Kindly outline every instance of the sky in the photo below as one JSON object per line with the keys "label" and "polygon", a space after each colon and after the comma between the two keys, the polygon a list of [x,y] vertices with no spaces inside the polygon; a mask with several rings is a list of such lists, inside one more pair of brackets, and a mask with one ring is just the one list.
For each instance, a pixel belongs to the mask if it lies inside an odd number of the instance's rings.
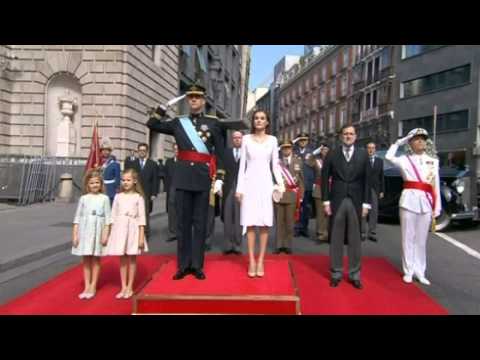
{"label": "sky", "polygon": [[251,55],[250,74],[249,89],[252,90],[259,86],[265,80],[271,75],[273,75],[273,70],[276,63],[285,55],[303,55],[304,45],[253,45],[252,48]]}

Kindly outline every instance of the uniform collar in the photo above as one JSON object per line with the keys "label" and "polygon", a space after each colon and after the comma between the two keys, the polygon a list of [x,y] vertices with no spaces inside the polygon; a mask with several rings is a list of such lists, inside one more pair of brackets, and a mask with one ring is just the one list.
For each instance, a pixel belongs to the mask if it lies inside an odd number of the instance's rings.
{"label": "uniform collar", "polygon": [[201,117],[203,117],[204,113],[203,115],[203,112],[199,112],[201,113],[195,113],[197,114],[190,113],[189,117],[192,119],[197,119]]}

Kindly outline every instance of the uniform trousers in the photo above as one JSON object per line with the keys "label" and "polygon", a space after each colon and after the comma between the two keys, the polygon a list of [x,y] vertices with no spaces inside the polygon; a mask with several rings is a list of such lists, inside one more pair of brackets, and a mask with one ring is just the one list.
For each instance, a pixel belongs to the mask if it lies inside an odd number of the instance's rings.
{"label": "uniform trousers", "polygon": [[199,270],[203,269],[204,262],[205,242],[207,230],[207,222],[210,191],[192,191],[177,189],[175,194],[177,227],[176,231],[177,241],[177,262],[178,270],[183,271],[189,268]]}
{"label": "uniform trousers", "polygon": [[277,208],[276,215],[276,249],[285,248],[291,249],[294,233],[294,227],[295,223],[294,219],[295,215],[296,205],[295,203],[287,204],[275,204],[276,210]]}
{"label": "uniform trousers", "polygon": [[426,244],[431,223],[431,212],[423,213],[416,213],[400,207],[400,218],[402,237],[402,261],[403,271],[405,275],[411,276],[415,275],[419,277],[424,277],[426,268]]}

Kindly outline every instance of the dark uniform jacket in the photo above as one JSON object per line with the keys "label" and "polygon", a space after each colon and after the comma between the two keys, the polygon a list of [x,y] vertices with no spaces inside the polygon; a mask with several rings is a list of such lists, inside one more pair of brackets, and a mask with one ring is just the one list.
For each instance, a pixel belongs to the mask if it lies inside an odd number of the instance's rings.
{"label": "dark uniform jacket", "polygon": [[144,191],[145,195],[146,201],[150,201],[151,196],[158,196],[158,166],[156,162],[150,159],[147,159],[142,170],[139,157],[132,164],[132,168],[138,172],[140,176],[140,181]]}
{"label": "dark uniform jacket", "polygon": [[177,163],[177,161],[173,158],[168,158],[165,163],[165,184],[166,200],[167,212],[169,212],[169,198],[173,191],[175,190],[171,188],[174,186],[173,179]]}
{"label": "dark uniform jacket", "polygon": [[[380,157],[375,156],[373,168],[372,166],[371,171],[371,181],[370,179],[371,188],[374,189],[377,194],[386,192],[385,191],[384,170],[384,164],[383,159],[379,158]],[[371,162],[369,157],[369,163],[371,166]]]}
{"label": "dark uniform jacket", "polygon": [[313,185],[315,181],[315,171],[313,167],[309,166],[308,161],[313,155],[313,149],[307,145],[303,154],[300,152],[300,148],[296,147],[294,150],[294,154],[302,159],[303,165],[304,188],[305,191],[312,191]]}
{"label": "dark uniform jacket", "polygon": [[[204,142],[210,154],[215,155],[217,160],[217,178],[222,180],[225,173],[224,166],[224,152],[225,142],[223,136],[223,129],[217,118],[202,113],[197,115],[183,115],[170,120],[167,116],[160,119],[153,117],[147,122],[147,126],[153,131],[174,136],[179,151],[197,151],[189,139],[179,119],[183,117],[189,117],[192,121],[193,125],[197,132],[201,132],[205,137]],[[209,174],[209,164],[178,160],[173,178],[173,182],[177,190],[200,191],[209,191],[211,187],[212,181]]]}

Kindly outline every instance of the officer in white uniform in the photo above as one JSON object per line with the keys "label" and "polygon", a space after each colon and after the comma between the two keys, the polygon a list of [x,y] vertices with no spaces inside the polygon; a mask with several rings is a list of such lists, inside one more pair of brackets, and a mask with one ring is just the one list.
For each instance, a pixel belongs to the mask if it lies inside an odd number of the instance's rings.
{"label": "officer in white uniform", "polygon": [[[404,187],[399,202],[402,239],[402,262],[404,275],[403,280],[407,283],[411,283],[414,277],[423,284],[430,285],[429,280],[425,277],[426,263],[426,243],[432,222],[432,208],[434,217],[438,217],[441,212],[440,181],[439,176],[439,162],[433,153],[427,154],[427,146],[428,132],[420,127],[409,132],[407,136],[399,140],[390,147],[385,157],[400,169],[404,182]],[[395,156],[399,147],[408,143],[411,149],[406,155]]]}

